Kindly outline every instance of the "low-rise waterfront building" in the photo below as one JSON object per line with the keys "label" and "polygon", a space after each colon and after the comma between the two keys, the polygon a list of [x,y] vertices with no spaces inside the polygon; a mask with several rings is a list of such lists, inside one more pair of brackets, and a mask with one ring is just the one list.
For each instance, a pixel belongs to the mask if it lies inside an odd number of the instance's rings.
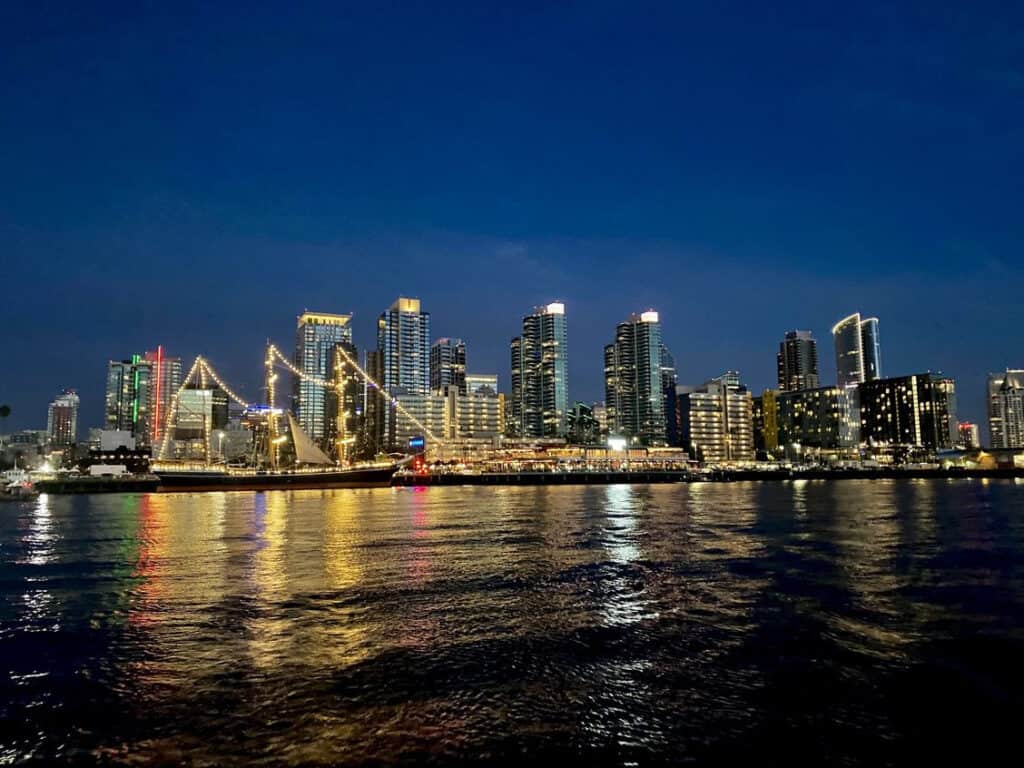
{"label": "low-rise waterfront building", "polygon": [[866,381],[858,386],[861,429],[861,440],[868,448],[893,449],[922,449],[927,452],[952,447],[948,401],[952,381],[932,372],[914,375]]}
{"label": "low-rise waterfront building", "polygon": [[777,397],[777,435],[779,447],[792,458],[832,456],[855,456],[860,440],[860,414],[856,387],[826,387],[779,393]]}
{"label": "low-rise waterfront building", "polygon": [[676,400],[681,443],[695,459],[707,463],[732,463],[753,461],[755,457],[753,427],[753,406],[751,392],[739,382],[739,373],[729,372],[698,387],[678,386]]}

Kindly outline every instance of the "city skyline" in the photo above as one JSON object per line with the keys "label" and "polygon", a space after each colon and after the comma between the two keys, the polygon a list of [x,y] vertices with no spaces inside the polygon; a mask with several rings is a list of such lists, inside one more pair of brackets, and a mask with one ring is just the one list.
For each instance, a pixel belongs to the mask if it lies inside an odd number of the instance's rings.
{"label": "city skyline", "polygon": [[[0,399],[14,408],[5,430],[40,424],[49,398],[67,386],[81,391],[83,424],[97,423],[98,361],[163,345],[175,356],[208,355],[255,400],[261,345],[269,337],[288,347],[288,324],[302,308],[354,314],[357,347],[372,346],[372,320],[396,295],[419,294],[431,308],[436,331],[466,339],[477,369],[502,372],[521,309],[558,296],[573,310],[572,399],[601,400],[601,350],[612,324],[640,306],[657,308],[682,381],[696,382],[736,367],[754,392],[773,385],[772,349],[786,329],[810,328],[820,342],[822,383],[829,383],[828,331],[845,310],[882,317],[885,375],[937,369],[958,379],[962,413],[982,424],[987,373],[1020,366],[1022,224],[1015,205],[1021,176],[1019,77],[1014,76],[1015,26],[982,2],[945,15],[929,8],[777,9],[661,6],[642,14],[602,2],[581,23],[569,8],[498,9],[446,14],[359,7],[342,16],[306,6],[281,19],[268,10],[211,8],[200,17],[137,8],[117,13],[118,24],[73,8],[13,8],[6,20],[21,33],[0,58],[8,118],[0,127],[6,162],[1,184],[0,244],[8,290],[0,312],[8,343],[3,360],[20,374],[6,377]],[[254,299],[253,284],[273,286]]]}
{"label": "city skyline", "polygon": [[[984,377],[984,390],[976,403],[971,401],[971,393],[968,392],[965,398],[962,384],[958,384],[958,390],[957,421],[962,422],[969,422],[981,425],[984,435],[988,438],[988,406],[989,400],[988,381],[993,372],[985,372]],[[363,334],[358,333],[358,325],[352,322],[353,312],[345,312],[336,314],[332,313],[312,312],[306,308],[299,316],[299,326],[301,330],[303,317],[315,317],[319,316],[345,318],[345,338],[354,340],[356,349],[361,351],[373,350],[375,345],[371,342],[362,347],[359,342],[364,341]],[[578,382],[574,382],[568,393],[568,402],[569,406],[576,402],[591,404],[605,403],[604,365],[603,364],[606,351],[603,344],[597,353],[602,362],[599,382],[600,388],[597,392],[597,396],[592,398],[580,397],[575,394],[575,388]],[[506,354],[506,360],[503,370],[500,366],[497,371],[499,391],[507,395],[511,393],[511,385],[510,370]],[[415,305],[417,313],[422,302],[419,298],[408,298],[400,297],[391,303],[389,309],[379,315],[377,322],[378,328],[378,342],[380,332],[379,325],[383,317],[389,312],[393,312],[401,301],[409,304],[409,310]],[[85,428],[92,426],[101,426],[105,420],[103,416],[94,424],[90,419],[91,404],[84,395],[82,401],[81,412],[86,415],[79,420],[80,427]],[[706,372],[702,374],[697,374],[690,378],[685,375],[678,377],[679,384],[695,386],[697,381],[707,381],[722,373]],[[250,381],[243,377],[239,379],[239,392],[260,391],[261,384],[252,382],[258,381],[250,371]],[[750,374],[736,366],[727,366],[721,370],[739,370],[743,377],[745,384],[750,381],[756,381],[759,377],[768,382],[768,376],[758,377],[756,373]],[[13,427],[14,419],[8,419],[7,432],[11,432],[26,429],[38,428],[38,419],[32,420],[31,415],[28,420],[30,426],[20,427]],[[747,384],[751,391],[758,394],[765,390],[778,389],[779,382],[774,380],[763,386]],[[427,347],[428,351],[437,343],[451,340],[446,336],[437,336],[430,330],[430,338]],[[835,367],[830,365],[826,350],[826,357],[820,360],[819,367],[827,372],[830,370],[835,371]],[[932,373],[948,375],[943,371],[934,367],[926,366],[919,369],[917,373],[927,371]],[[884,377],[889,378],[913,374],[904,372],[901,368],[900,372],[886,371]],[[834,385],[837,381],[831,381],[827,374],[821,378],[820,386],[825,387]],[[147,352],[144,356],[140,356],[140,360],[152,362],[155,358],[155,352]],[[87,383],[86,387],[75,386],[69,388],[87,392],[90,388]],[[614,323],[609,326],[613,333],[620,323]],[[253,402],[263,402],[258,395],[249,401]],[[878,318],[869,318],[877,328]],[[457,343],[465,345],[463,338],[456,338]],[[429,352],[428,357],[426,374],[429,378]],[[41,399],[47,402],[53,399],[53,395]],[[573,355],[569,357],[571,371],[571,364],[577,355]],[[161,355],[168,346],[164,343],[161,347]],[[429,318],[429,308],[425,308],[423,313]],[[554,306],[565,306],[565,302],[557,302]],[[180,367],[179,357],[174,357],[175,363]],[[543,313],[546,306],[542,305],[537,308]],[[959,381],[959,376],[949,376],[949,378]],[[646,311],[658,314],[652,307]],[[297,406],[298,400],[293,396],[293,403]],[[662,347],[667,348],[667,344],[662,340]],[[1007,371],[1015,366],[1005,366]],[[787,337],[794,332],[786,331]],[[765,359],[770,358],[772,354],[767,354]],[[840,323],[851,318],[845,317]],[[116,360],[111,356],[111,364]],[[777,354],[776,355],[776,366],[778,365]],[[831,362],[835,362],[834,354]],[[12,410],[12,418],[16,412]],[[188,357],[188,355],[181,355],[180,357]],[[45,416],[45,403],[44,405],[44,418]],[[635,316],[639,319],[639,313]],[[484,353],[482,357],[488,357]],[[346,343],[353,343],[351,340]],[[173,351],[177,354],[177,350]]]}

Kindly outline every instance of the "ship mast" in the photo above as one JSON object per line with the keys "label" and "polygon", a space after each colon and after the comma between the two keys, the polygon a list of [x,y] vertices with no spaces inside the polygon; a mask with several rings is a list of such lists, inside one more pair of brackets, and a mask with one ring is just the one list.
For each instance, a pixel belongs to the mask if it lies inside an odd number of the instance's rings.
{"label": "ship mast", "polygon": [[267,419],[267,433],[268,455],[271,469],[275,471],[278,467],[277,452],[277,427],[274,403],[275,399],[275,390],[274,383],[277,377],[273,367],[273,356],[272,345],[268,343],[265,361],[265,380],[268,404]]}

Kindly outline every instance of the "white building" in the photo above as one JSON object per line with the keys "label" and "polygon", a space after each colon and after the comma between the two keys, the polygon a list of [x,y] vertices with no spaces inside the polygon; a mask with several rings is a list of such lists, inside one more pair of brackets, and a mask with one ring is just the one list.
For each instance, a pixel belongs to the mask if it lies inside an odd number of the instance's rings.
{"label": "white building", "polygon": [[988,413],[991,443],[991,448],[1017,448],[1024,447],[1024,369],[1009,369],[1004,372],[990,374],[988,378]]}

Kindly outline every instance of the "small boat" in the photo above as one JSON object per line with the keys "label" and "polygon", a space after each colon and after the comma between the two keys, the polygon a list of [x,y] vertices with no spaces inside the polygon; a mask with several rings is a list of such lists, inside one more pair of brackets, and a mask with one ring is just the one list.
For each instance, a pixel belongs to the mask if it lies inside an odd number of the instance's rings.
{"label": "small boat", "polygon": [[16,468],[4,473],[0,481],[0,500],[7,501],[21,501],[34,499],[40,495],[32,482],[27,472]]}

